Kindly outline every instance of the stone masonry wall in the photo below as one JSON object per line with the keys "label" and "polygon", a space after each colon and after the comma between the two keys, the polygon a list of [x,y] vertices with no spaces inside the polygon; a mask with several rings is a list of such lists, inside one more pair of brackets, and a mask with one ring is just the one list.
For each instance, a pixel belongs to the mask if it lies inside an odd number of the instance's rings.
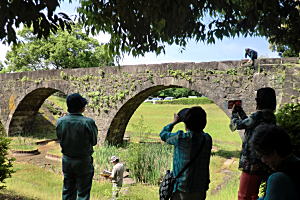
{"label": "stone masonry wall", "polygon": [[126,126],[133,113],[147,97],[157,91],[172,87],[184,87],[197,91],[211,99],[228,115],[230,114],[226,104],[229,99],[239,99],[243,100],[243,106],[248,113],[255,110],[255,90],[267,86],[275,88],[277,95],[278,105],[291,102],[300,102],[300,69],[299,58],[290,58],[286,59],[260,59],[256,61],[256,70],[252,70],[250,66],[242,66],[245,60],[239,61],[208,62],[196,63],[171,63],[151,65],[123,66],[95,68],[73,69],[0,74],[0,121],[10,136],[24,131],[32,125],[32,120],[45,100],[52,94],[58,91],[68,94],[78,92],[84,95],[89,101],[89,105],[85,115],[94,118],[99,129],[99,140],[101,144],[106,140],[112,143],[118,143],[122,142]]}

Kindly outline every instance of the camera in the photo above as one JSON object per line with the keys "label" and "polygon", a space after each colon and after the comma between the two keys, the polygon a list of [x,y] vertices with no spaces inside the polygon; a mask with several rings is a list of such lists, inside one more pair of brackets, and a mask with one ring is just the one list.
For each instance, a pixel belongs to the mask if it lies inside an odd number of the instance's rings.
{"label": "camera", "polygon": [[242,104],[242,100],[229,100],[228,103],[228,109],[232,109],[233,107],[233,105],[238,106],[240,106],[241,108]]}
{"label": "camera", "polygon": [[184,118],[189,109],[190,108],[184,108],[177,113],[177,114],[179,117],[179,122],[183,122],[184,120]]}

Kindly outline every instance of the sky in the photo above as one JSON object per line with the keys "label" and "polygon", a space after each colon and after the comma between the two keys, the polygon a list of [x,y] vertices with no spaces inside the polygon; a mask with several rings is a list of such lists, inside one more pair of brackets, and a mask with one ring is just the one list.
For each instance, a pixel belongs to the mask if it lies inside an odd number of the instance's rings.
{"label": "sky", "polygon": [[[174,45],[167,45],[166,48],[165,54],[161,54],[157,56],[153,53],[148,53],[144,56],[134,57],[130,55],[125,55],[120,61],[120,65],[154,64],[164,63],[183,62],[202,62],[213,61],[236,60],[244,59],[244,48],[250,48],[256,50],[258,53],[258,57],[267,57],[271,58],[278,57],[278,54],[276,52],[272,52],[269,48],[269,43],[265,37],[241,37],[237,38],[226,38],[221,41],[217,39],[215,44],[206,44],[202,42],[197,43],[193,40],[189,41],[183,52],[180,51],[181,47]],[[79,2],[75,1],[70,5],[66,0],[62,2],[60,7],[56,12],[64,12],[70,15],[76,14],[76,8]],[[9,49],[7,45],[0,44],[0,61],[4,62],[6,53]],[[105,43],[109,41],[110,35],[102,33],[94,37],[99,40],[100,43]]]}

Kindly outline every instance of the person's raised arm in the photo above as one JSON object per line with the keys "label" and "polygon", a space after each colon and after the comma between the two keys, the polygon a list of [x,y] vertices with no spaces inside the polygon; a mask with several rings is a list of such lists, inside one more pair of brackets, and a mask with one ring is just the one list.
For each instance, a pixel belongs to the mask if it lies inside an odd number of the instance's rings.
{"label": "person's raised arm", "polygon": [[240,106],[235,106],[234,104],[232,111],[232,115],[230,125],[231,132],[232,131],[238,130],[245,129],[253,125],[254,121],[251,117],[252,116],[248,117],[247,116],[242,107]]}
{"label": "person's raised arm", "polygon": [[[163,128],[161,132],[160,131],[160,136],[163,141],[167,142],[168,139],[174,136],[179,135],[177,134],[181,131],[179,131],[175,133],[173,133],[171,132],[173,128],[176,124],[180,122],[180,119],[178,115],[176,114],[174,114],[174,118],[172,122]],[[169,142],[167,143],[173,144],[173,142]]]}

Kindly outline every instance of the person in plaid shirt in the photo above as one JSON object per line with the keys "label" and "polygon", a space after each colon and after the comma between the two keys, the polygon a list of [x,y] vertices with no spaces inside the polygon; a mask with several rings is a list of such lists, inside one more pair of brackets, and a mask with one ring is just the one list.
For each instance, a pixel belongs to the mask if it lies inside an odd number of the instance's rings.
{"label": "person in plaid shirt", "polygon": [[[173,166],[174,178],[180,171],[198,152],[201,145],[204,145],[199,155],[196,159],[184,172],[181,176],[176,179],[173,192],[172,200],[204,200],[206,197],[206,191],[208,190],[210,181],[209,172],[209,167],[212,144],[212,138],[208,133],[204,133],[203,130],[206,125],[206,113],[201,107],[197,106],[188,109],[185,115],[179,117],[176,113],[174,116],[174,121],[163,128],[160,134],[161,139],[167,143],[167,144],[174,145]],[[180,122],[185,122],[186,131],[180,130],[172,134],[173,127]]]}

